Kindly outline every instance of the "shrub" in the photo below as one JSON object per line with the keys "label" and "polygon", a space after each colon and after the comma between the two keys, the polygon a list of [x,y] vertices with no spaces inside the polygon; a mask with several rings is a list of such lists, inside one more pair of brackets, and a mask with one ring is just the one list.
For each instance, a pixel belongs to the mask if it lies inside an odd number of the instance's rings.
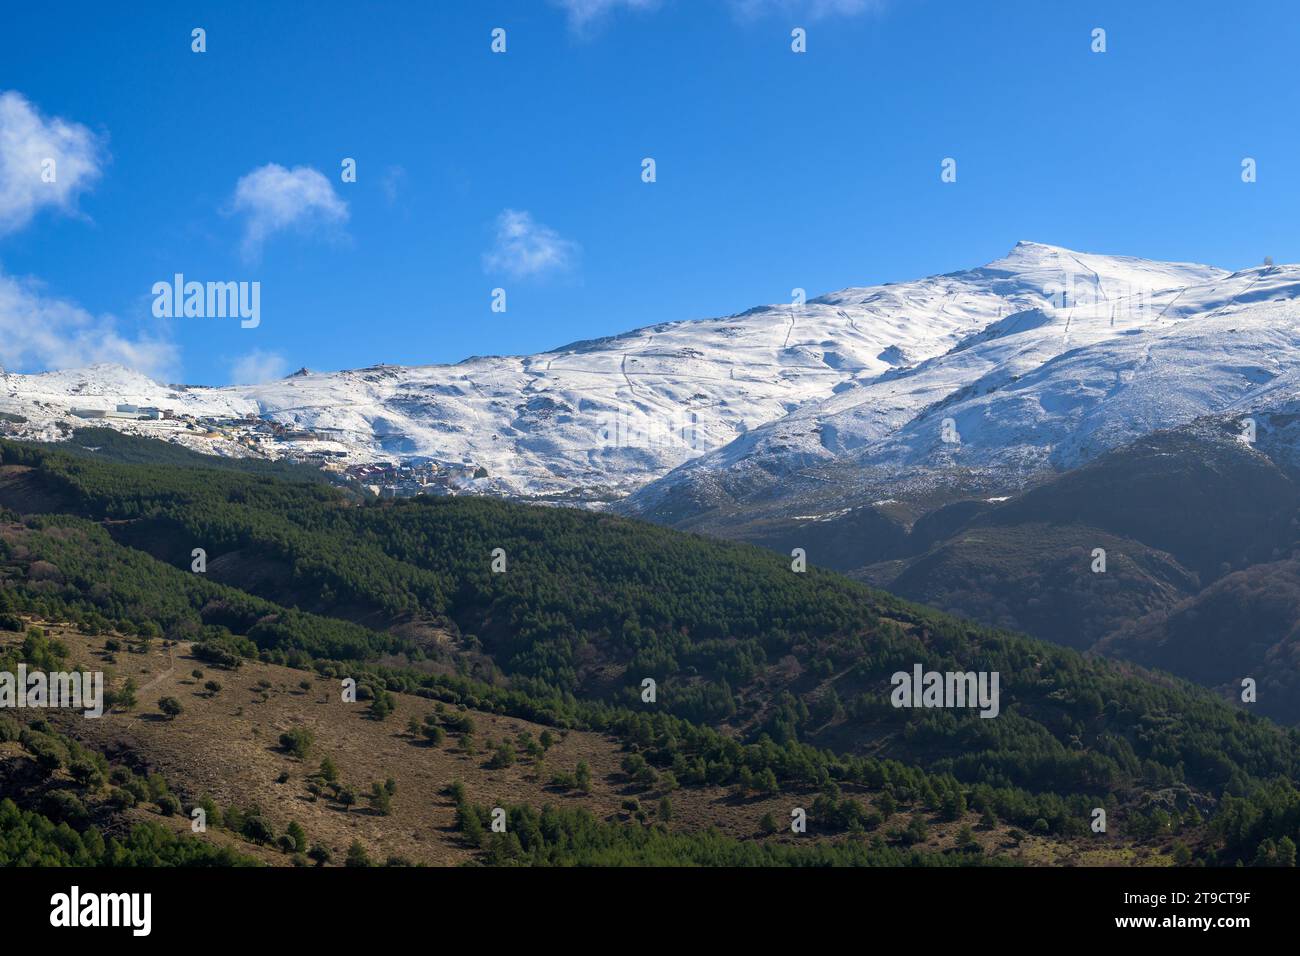
{"label": "shrub", "polygon": [[181,809],[181,805],[179,799],[172,794],[168,793],[163,795],[156,801],[163,816],[171,816],[180,813]]}
{"label": "shrub", "polygon": [[502,742],[496,747],[493,755],[487,765],[489,769],[501,769],[513,765],[516,758],[514,747],[508,742]]}
{"label": "shrub", "polygon": [[346,858],[345,865],[349,867],[368,867],[372,865],[368,853],[362,844],[358,841],[354,840],[350,846]]}
{"label": "shrub", "polygon": [[388,816],[391,812],[391,794],[380,784],[374,783],[370,794],[368,798],[370,805],[373,810],[381,815]]}
{"label": "shrub", "polygon": [[287,827],[286,834],[293,842],[294,851],[301,853],[307,850],[307,837],[304,829],[300,824],[295,821],[291,821]]}
{"label": "shrub", "polygon": [[314,735],[306,728],[298,727],[281,734],[279,739],[280,745],[287,752],[300,759],[306,758],[314,741]]}
{"label": "shrub", "polygon": [[276,838],[273,829],[267,821],[259,815],[250,814],[243,821],[243,825],[240,832],[248,839],[259,844],[265,844],[273,842]]}
{"label": "shrub", "polygon": [[34,756],[38,765],[49,774],[56,771],[62,767],[68,758],[67,749],[55,738],[40,732],[25,731],[22,735],[23,746]]}
{"label": "shrub", "polygon": [[369,711],[372,718],[380,721],[384,720],[392,713],[395,708],[395,699],[392,694],[385,691],[380,691],[375,697],[370,706]]}
{"label": "shrub", "polygon": [[68,768],[73,779],[84,789],[93,791],[99,789],[103,782],[103,775],[99,768],[93,760],[85,757],[77,757],[70,762]]}
{"label": "shrub", "polygon": [[85,807],[81,800],[74,794],[66,790],[54,790],[45,795],[41,803],[41,812],[52,820],[65,823],[75,828],[81,828],[89,818]]}
{"label": "shrub", "polygon": [[137,704],[136,682],[131,678],[127,678],[117,691],[106,695],[110,699],[106,702],[111,706],[116,706],[125,711],[131,711]]}
{"label": "shrub", "polygon": [[311,860],[315,861],[318,866],[323,866],[332,860],[332,854],[330,850],[321,843],[313,844],[307,855]]}

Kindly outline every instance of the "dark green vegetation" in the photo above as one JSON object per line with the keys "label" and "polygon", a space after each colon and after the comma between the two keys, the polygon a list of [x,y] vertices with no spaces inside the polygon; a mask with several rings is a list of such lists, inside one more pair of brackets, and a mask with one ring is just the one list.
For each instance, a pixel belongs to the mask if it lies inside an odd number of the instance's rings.
{"label": "dark green vegetation", "polygon": [[506,832],[490,832],[490,810],[461,801],[456,812],[460,834],[483,849],[483,862],[488,865],[575,866],[719,866],[732,867],[787,866],[951,866],[992,864],[977,852],[945,855],[886,845],[884,837],[878,835],[869,842],[842,844],[815,843],[805,847],[779,843],[741,842],[711,831],[700,834],[677,834],[658,827],[624,826],[601,822],[584,809],[546,806],[539,811],[529,807],[507,807]]}
{"label": "dark green vegetation", "polygon": [[140,439],[109,428],[76,428],[67,441],[56,445],[37,445],[46,450],[85,459],[122,464],[164,465],[201,468],[312,483],[328,483],[327,475],[318,468],[284,461],[273,461],[257,458],[224,458],[200,454],[175,444]]}
{"label": "dark green vegetation", "polygon": [[1254,676],[1259,685],[1261,710],[1289,723],[1300,721],[1300,560],[1294,559],[1257,564],[1223,576],[1193,597],[1157,610],[1098,643],[1099,652],[1168,670],[1209,686],[1221,686],[1229,696],[1240,692],[1238,676]]}
{"label": "dark green vegetation", "polygon": [[[1259,712],[1288,724],[1300,723],[1300,637],[1294,626],[1300,615],[1300,479],[1284,462],[1237,440],[1236,423],[1204,422],[1175,431],[1155,433],[1002,502],[963,499],[917,515],[900,504],[862,507],[830,520],[737,522],[713,530],[785,552],[803,546],[810,561],[895,593],[983,623],[1013,629],[1078,650],[1095,652],[1170,671],[1236,700],[1244,676],[1257,680]],[[1093,573],[1094,548],[1106,550],[1106,573]]]}
{"label": "dark green vegetation", "polygon": [[[248,865],[251,861],[236,853],[193,838],[180,837],[156,823],[142,823],[132,827],[124,839],[113,836],[106,839],[94,825],[78,830],[63,819],[56,823],[48,814],[20,809],[11,799],[0,800],[0,866],[227,866]],[[66,814],[75,795],[56,802],[55,815]]]}
{"label": "dark green vegetation", "polygon": [[[1119,832],[1155,838],[1183,832],[1202,862],[1251,863],[1296,834],[1300,736],[1221,703],[1205,690],[1006,632],[977,627],[818,570],[793,574],[787,560],[751,546],[727,544],[598,514],[474,499],[426,499],[357,503],[333,488],[223,469],[115,463],[0,442],[0,502],[25,513],[0,516],[0,617],[18,612],[129,634],[199,641],[200,656],[222,667],[248,656],[358,679],[367,698],[401,691],[550,724],[609,732],[637,759],[629,775],[799,795],[825,830],[871,833],[884,816],[840,791],[852,787],[953,820],[972,810],[1037,833],[1083,838],[1092,807],[1106,806]],[[711,834],[633,834],[562,814],[541,827],[545,841],[484,847],[490,859],[541,862],[666,861],[924,863],[901,832],[892,843],[830,842],[809,850],[722,845]],[[1002,715],[990,721],[972,711],[895,709],[888,704],[889,676],[916,663],[941,671],[999,671]],[[658,704],[640,702],[641,680],[658,681]],[[207,574],[189,571],[193,548],[208,552]],[[507,572],[492,573],[493,550],[504,550]]]}

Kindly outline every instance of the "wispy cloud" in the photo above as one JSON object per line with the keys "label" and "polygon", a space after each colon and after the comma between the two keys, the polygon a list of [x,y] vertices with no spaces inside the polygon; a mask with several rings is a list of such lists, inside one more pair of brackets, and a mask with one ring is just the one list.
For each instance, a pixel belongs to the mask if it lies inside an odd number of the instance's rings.
{"label": "wispy cloud", "polygon": [[576,243],[563,238],[551,228],[534,221],[529,212],[506,209],[498,217],[495,244],[483,257],[484,269],[489,272],[501,272],[513,278],[535,277],[572,268],[580,248]]}
{"label": "wispy cloud", "polygon": [[34,279],[12,277],[0,271],[0,365],[11,371],[31,372],[81,367],[97,363],[116,363],[166,380],[179,369],[179,350],[167,339],[145,336],[131,337],[119,332],[117,319],[110,315],[94,315],[74,303],[47,295],[41,283]]}
{"label": "wispy cloud", "polygon": [[810,20],[817,20],[838,16],[852,16],[878,12],[886,6],[887,0],[727,0],[739,17],[753,19],[770,15],[802,16]]}
{"label": "wispy cloud", "polygon": [[407,180],[407,174],[405,168],[400,165],[390,165],[383,171],[380,181],[380,185],[387,201],[390,205],[396,202]]}
{"label": "wispy cloud", "polygon": [[260,257],[263,245],[273,234],[290,229],[301,229],[308,226],[335,226],[348,219],[348,205],[335,194],[332,184],[322,173],[302,165],[289,170],[273,162],[256,169],[242,177],[237,183],[232,203],[233,211],[245,216],[245,229],[241,250],[246,259],[255,260]]}
{"label": "wispy cloud", "polygon": [[277,353],[258,350],[254,350],[232,361],[230,372],[231,383],[243,385],[259,384],[284,377],[288,369],[288,364],[284,357]]}
{"label": "wispy cloud", "polygon": [[570,29],[577,33],[581,33],[611,13],[622,10],[649,10],[659,6],[661,0],[551,0],[552,4],[566,10]]}
{"label": "wispy cloud", "polygon": [[[890,0],[721,0],[741,19],[756,19],[772,15],[794,16],[813,21],[839,16],[849,17],[882,11]],[[662,0],[551,0],[552,5],[562,8],[567,14],[569,27],[575,33],[584,34],[614,13],[629,10],[653,10],[662,6]],[[702,0],[689,0],[693,4]]]}
{"label": "wispy cloud", "polygon": [[0,236],[25,227],[41,207],[51,207],[67,213],[76,212],[76,198],[99,178],[106,156],[102,139],[82,125],[56,117],[46,118],[22,95],[14,91],[0,92]]}

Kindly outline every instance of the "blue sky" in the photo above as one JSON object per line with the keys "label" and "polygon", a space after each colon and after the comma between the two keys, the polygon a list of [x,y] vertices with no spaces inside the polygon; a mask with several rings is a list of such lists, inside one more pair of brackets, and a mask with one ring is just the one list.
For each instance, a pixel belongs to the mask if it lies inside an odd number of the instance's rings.
{"label": "blue sky", "polygon": [[[1300,260],[1300,126],[1294,38],[1300,33],[1300,5],[1283,2],[966,2],[962,0],[451,0],[402,3],[170,2],[9,7],[0,37],[0,363],[13,372],[120,359],[179,382],[215,384],[311,369],[456,361],[473,354],[530,352],[662,321],[726,314],[791,297],[966,268],[998,257],[1023,238],[1090,251],[1209,262],[1227,267]],[[261,325],[251,330],[230,319],[154,317],[152,286],[181,272],[190,280],[261,282]],[[60,151],[57,182],[33,185],[39,156]],[[943,158],[957,159],[957,183],[940,182]],[[807,53],[791,52],[792,28],[807,29]],[[1242,158],[1257,160],[1258,182],[1242,183]],[[491,30],[505,28],[507,53],[491,53]],[[656,159],[657,182],[641,182],[642,158]],[[506,288],[508,311],[491,312],[493,288]],[[357,160],[357,182],[340,181],[343,158]],[[1090,52],[1093,28],[1106,29],[1106,53]],[[191,52],[192,28],[206,29],[206,53]]]}

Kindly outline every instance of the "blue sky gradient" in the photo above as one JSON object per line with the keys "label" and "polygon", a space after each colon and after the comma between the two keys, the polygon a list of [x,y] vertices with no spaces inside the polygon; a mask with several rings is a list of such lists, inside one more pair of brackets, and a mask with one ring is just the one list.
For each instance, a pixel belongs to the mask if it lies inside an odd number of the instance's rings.
{"label": "blue sky gradient", "polygon": [[[126,336],[162,337],[176,348],[164,371],[171,379],[206,385],[283,371],[456,361],[473,354],[531,352],[657,322],[725,314],[788,298],[796,285],[810,294],[978,266],[1025,238],[1090,251],[1246,267],[1271,254],[1277,262],[1300,260],[1296,55],[1300,5],[1281,2],[1020,2],[800,0],[662,0],[658,3],[458,0],[365,4],[318,2],[127,3],[11,6],[0,34],[0,91],[16,91],[45,119],[80,124],[99,137],[100,175],[69,204],[38,207],[26,223],[0,232],[0,273],[36,296],[73,303]],[[318,170],[347,217],[306,216],[298,226],[269,232],[256,255],[247,254],[248,213],[235,208],[236,183],[267,163]],[[150,288],[178,272],[197,280],[261,282],[262,323],[254,330],[229,320],[154,318]],[[549,251],[524,275],[491,253],[506,209],[551,232]],[[808,29],[808,53],[791,53],[790,29]],[[507,54],[489,51],[493,27],[507,29]],[[191,53],[191,28],[207,29],[207,53]],[[358,160],[358,182],[340,182],[342,158]],[[958,160],[958,182],[940,182],[942,158]],[[1241,182],[1242,157],[1258,160],[1258,182]],[[491,312],[491,289],[507,288],[508,312]],[[1107,53],[1090,52],[1092,28],[1107,29]],[[641,182],[641,160],[656,158],[658,182]],[[611,7],[579,24],[575,9]]]}

